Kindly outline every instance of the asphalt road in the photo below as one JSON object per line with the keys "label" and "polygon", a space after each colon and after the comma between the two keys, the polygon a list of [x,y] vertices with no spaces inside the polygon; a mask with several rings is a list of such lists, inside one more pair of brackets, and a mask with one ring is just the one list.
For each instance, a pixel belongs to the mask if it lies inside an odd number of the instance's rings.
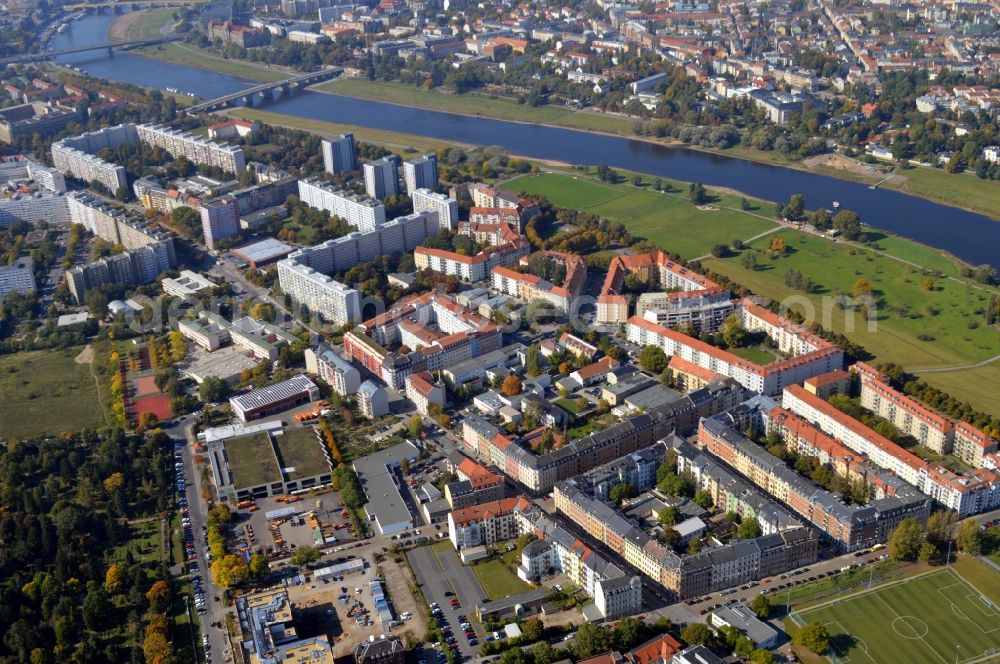
{"label": "asphalt road", "polygon": [[[202,633],[208,635],[210,647],[208,654],[208,662],[232,661],[232,657],[224,658],[224,653],[229,650],[229,641],[225,634],[225,619],[226,607],[223,601],[223,592],[211,579],[203,526],[207,526],[207,506],[201,497],[200,478],[196,472],[188,431],[197,417],[193,415],[178,420],[170,427],[164,429],[173,440],[184,442],[183,450],[186,482],[186,494],[197,556],[198,570],[192,572],[190,576],[201,575],[207,613],[199,617]],[[191,612],[197,611],[192,596],[189,601]],[[204,652],[202,642],[198,641],[196,648]],[[217,622],[223,627],[217,629],[211,625]]]}

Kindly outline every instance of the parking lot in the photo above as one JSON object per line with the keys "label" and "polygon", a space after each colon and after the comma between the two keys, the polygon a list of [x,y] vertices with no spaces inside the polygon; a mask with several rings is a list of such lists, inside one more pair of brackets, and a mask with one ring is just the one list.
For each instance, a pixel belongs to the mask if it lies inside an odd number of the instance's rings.
{"label": "parking lot", "polygon": [[[436,616],[450,645],[465,659],[477,657],[480,643],[485,640],[486,633],[476,618],[476,608],[487,599],[486,595],[471,569],[462,564],[454,550],[449,547],[419,546],[408,552],[407,556],[420,584],[425,598],[432,606],[436,604]],[[469,623],[473,638],[468,638],[462,623]]]}
{"label": "parking lot", "polygon": [[[261,552],[273,557],[279,557],[292,553],[296,547],[307,545],[320,545],[325,542],[317,539],[308,514],[313,513],[325,539],[336,537],[337,544],[356,541],[351,531],[349,515],[342,514],[342,505],[337,494],[331,490],[325,493],[313,495],[294,502],[283,502],[274,497],[257,499],[252,503],[257,509],[251,511],[246,507],[235,510],[234,535],[242,540],[240,546],[246,545],[253,552]],[[295,509],[295,518],[291,515],[273,520],[267,520],[266,513],[285,508]],[[254,538],[248,537],[251,531]]]}

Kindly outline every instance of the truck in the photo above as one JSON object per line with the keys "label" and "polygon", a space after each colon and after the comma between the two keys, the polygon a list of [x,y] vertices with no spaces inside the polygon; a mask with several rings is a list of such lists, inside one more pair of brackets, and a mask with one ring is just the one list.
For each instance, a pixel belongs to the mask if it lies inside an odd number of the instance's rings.
{"label": "truck", "polygon": [[249,507],[253,505],[253,501],[251,500],[242,500],[237,503],[236,508],[241,509]]}

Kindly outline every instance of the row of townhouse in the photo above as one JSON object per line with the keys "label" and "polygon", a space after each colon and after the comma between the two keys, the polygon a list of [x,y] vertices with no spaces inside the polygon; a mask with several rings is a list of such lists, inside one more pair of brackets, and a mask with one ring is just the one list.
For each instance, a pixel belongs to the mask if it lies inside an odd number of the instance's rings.
{"label": "row of townhouse", "polygon": [[489,547],[528,534],[534,535],[537,539],[524,547],[517,575],[526,581],[536,582],[545,574],[561,572],[593,598],[598,609],[604,619],[612,619],[636,613],[642,609],[642,586],[640,577],[626,574],[623,570],[596,553],[522,495],[452,511],[448,517],[449,537],[457,550],[464,556],[472,557],[480,554],[472,550],[481,547]]}
{"label": "row of townhouse", "polygon": [[516,265],[521,258],[530,254],[530,246],[526,238],[518,238],[512,242],[499,246],[492,246],[473,256],[469,256],[450,251],[426,247],[419,247],[413,251],[417,269],[421,270],[428,269],[442,274],[455,276],[464,281],[476,282],[486,280],[496,267]]}
{"label": "row of townhouse", "polygon": [[557,483],[647,447],[672,431],[687,432],[694,431],[700,418],[717,414],[735,406],[745,399],[743,389],[731,381],[720,381],[644,413],[626,419],[588,437],[571,442],[541,456],[522,446],[520,442],[499,432],[491,423],[476,415],[469,415],[463,422],[463,444],[483,462],[501,469],[512,479],[534,492],[548,491]]}
{"label": "row of townhouse", "polygon": [[748,389],[771,396],[776,396],[787,386],[801,383],[811,377],[841,369],[843,365],[843,351],[800,327],[776,316],[782,323],[774,321],[763,314],[768,311],[748,301],[742,301],[737,309],[745,328],[752,331],[764,331],[775,334],[774,340],[785,353],[804,352],[786,359],[762,366],[692,337],[634,315],[628,320],[627,335],[629,341],[641,346],[650,345],[658,346],[669,356],[677,356],[704,369],[732,378]]}
{"label": "row of townhouse", "polygon": [[597,301],[597,323],[615,325],[625,323],[629,317],[628,300],[624,293],[625,276],[632,275],[644,283],[663,289],[664,292],[645,293],[638,299],[636,315],[668,327],[690,324],[697,331],[717,329],[734,308],[728,291],[702,275],[671,259],[662,250],[631,256],[616,256],[611,262]]}
{"label": "row of townhouse", "polygon": [[876,378],[869,370],[860,374],[860,398],[862,406],[894,424],[902,433],[912,436],[922,445],[939,454],[953,453],[972,467],[980,467],[985,456],[997,452],[998,443],[981,430],[967,423],[949,418],[933,411],[914,399],[900,392],[891,386],[888,378],[876,372]]}
{"label": "row of townhouse", "polygon": [[[571,480],[556,485],[555,492],[556,509],[579,526],[590,536],[622,557],[629,566],[661,585],[680,599],[701,595],[755,580],[814,562],[818,553],[818,540],[812,531],[791,519],[786,528],[774,533],[709,549],[693,556],[682,556],[651,537],[614,507],[589,495]],[[684,443],[679,438],[674,443]]]}
{"label": "row of townhouse", "polygon": [[914,488],[906,486],[894,495],[874,500],[865,505],[847,504],[837,495],[824,489],[811,480],[799,474],[760,445],[751,441],[719,418],[708,418],[699,423],[698,442],[701,447],[730,466],[774,498],[805,519],[843,550],[853,551],[884,542],[903,518],[914,517],[922,524],[926,523],[933,502]]}
{"label": "row of townhouse", "polygon": [[946,507],[954,510],[962,517],[1000,507],[1000,474],[995,466],[979,468],[967,475],[960,475],[937,463],[926,462],[798,385],[793,385],[785,388],[782,399],[783,406],[839,440],[854,451],[866,455],[872,462],[889,471]]}
{"label": "row of townhouse", "polygon": [[360,319],[360,300],[357,291],[328,277],[330,273],[347,270],[359,263],[393,253],[413,251],[424,239],[438,232],[438,218],[436,212],[424,211],[394,219],[369,231],[352,233],[311,247],[300,249],[278,263],[279,284],[282,290],[298,303],[305,305],[328,320],[340,324]]}
{"label": "row of townhouse", "polygon": [[368,196],[337,188],[330,183],[315,177],[298,181],[298,195],[301,201],[313,208],[327,212],[341,219],[362,232],[371,231],[385,223],[386,219],[384,204]]}
{"label": "row of townhouse", "polygon": [[[558,286],[538,276],[505,267],[497,267],[492,272],[492,288],[499,292],[529,302],[539,299],[550,304],[558,313],[567,314],[571,312],[575,301],[583,292],[587,278],[587,268],[582,258],[576,255],[549,251],[545,252],[549,257],[562,263],[567,268],[563,284]],[[522,266],[527,266],[527,256],[519,260]]]}

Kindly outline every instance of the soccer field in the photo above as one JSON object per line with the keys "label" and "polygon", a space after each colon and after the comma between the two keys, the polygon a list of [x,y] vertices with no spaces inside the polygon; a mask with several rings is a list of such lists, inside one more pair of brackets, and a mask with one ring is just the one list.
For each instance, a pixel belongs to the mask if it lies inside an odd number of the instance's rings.
{"label": "soccer field", "polygon": [[821,606],[796,613],[793,617],[799,624],[816,621],[826,625],[831,637],[830,660],[842,664],[938,664],[967,663],[1000,659],[1000,610],[957,573],[949,568]]}

